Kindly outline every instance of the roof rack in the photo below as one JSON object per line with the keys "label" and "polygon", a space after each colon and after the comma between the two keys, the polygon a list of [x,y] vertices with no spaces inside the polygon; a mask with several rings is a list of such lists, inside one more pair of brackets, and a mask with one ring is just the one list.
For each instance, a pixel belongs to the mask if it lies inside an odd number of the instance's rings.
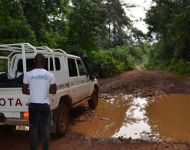
{"label": "roof rack", "polygon": [[34,53],[34,55],[38,53],[49,54],[53,54],[54,52],[59,53],[61,53],[67,55],[67,53],[61,49],[52,49],[47,46],[33,46],[29,43],[18,43],[14,44],[0,44],[0,52],[5,51],[11,52],[6,55],[8,56],[0,56],[0,59],[8,59],[8,66],[10,66],[11,62],[11,57],[12,57],[16,56],[14,54],[20,53],[22,54],[23,64],[23,69],[25,73],[26,71],[26,53]]}
{"label": "roof rack", "polygon": [[60,49],[52,49],[56,52],[59,52],[65,54],[67,54],[64,50]]}
{"label": "roof rack", "polygon": [[18,43],[16,44],[1,44],[0,47],[0,51],[4,51],[17,52],[22,52],[24,50],[26,52],[34,52],[35,54],[36,48],[29,43]]}
{"label": "roof rack", "polygon": [[54,52],[52,49],[47,46],[38,46],[35,48],[39,51],[37,52],[41,51],[52,52],[50,53]]}
{"label": "roof rack", "polygon": [[1,44],[0,47],[0,51],[9,51],[10,53],[6,56],[1,56],[0,58],[3,59],[7,59],[8,61],[8,68],[9,68],[11,64],[11,60],[10,58],[14,55],[12,54],[18,53],[22,53],[23,63],[23,69],[25,73],[26,71],[26,52],[30,52],[36,54],[36,48],[29,43],[18,43],[14,44]]}

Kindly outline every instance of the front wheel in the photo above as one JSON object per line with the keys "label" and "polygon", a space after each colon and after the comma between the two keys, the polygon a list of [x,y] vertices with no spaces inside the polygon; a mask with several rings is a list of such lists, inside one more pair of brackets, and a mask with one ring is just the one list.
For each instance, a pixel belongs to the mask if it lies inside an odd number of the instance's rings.
{"label": "front wheel", "polygon": [[66,132],[68,128],[69,124],[69,110],[70,112],[68,105],[64,104],[66,103],[61,103],[58,108],[58,116],[56,125],[56,129],[57,133],[59,136],[63,136]]}
{"label": "front wheel", "polygon": [[99,88],[95,87],[90,100],[88,102],[90,108],[95,109],[98,104],[98,89]]}

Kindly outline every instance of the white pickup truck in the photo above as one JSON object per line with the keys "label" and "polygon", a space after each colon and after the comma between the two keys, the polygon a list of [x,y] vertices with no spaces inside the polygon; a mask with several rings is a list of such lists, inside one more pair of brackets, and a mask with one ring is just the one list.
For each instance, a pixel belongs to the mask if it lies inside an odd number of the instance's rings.
{"label": "white pickup truck", "polygon": [[[51,49],[45,46],[39,47],[35,47],[28,43],[22,43],[20,44],[8,44],[0,45],[0,107],[0,125],[21,126],[28,126],[28,108],[27,104],[28,100],[28,96],[23,94],[21,88],[23,80],[23,74],[28,71],[34,69],[34,58],[37,53],[41,53],[45,56],[46,60],[46,69],[54,74],[56,79],[57,88],[57,93],[54,95],[50,95],[51,105],[52,114],[51,121],[52,132],[55,132],[61,135],[65,134],[68,127],[69,121],[69,113],[72,108],[80,104],[85,101],[88,101],[89,107],[94,108],[98,105],[98,86],[96,77],[91,76],[85,63],[80,57],[68,54],[64,51],[60,49]],[[1,71],[6,68],[5,72]]]}

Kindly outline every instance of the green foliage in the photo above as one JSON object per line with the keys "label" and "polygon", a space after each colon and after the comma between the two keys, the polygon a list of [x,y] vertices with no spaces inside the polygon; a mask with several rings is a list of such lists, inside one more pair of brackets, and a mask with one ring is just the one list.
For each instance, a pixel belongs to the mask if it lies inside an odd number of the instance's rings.
{"label": "green foliage", "polygon": [[4,0],[6,1],[1,2],[0,9],[0,43],[10,43],[25,42],[29,42],[34,43],[35,39],[35,36],[32,30],[31,31],[31,26],[27,23],[25,18],[23,14],[22,8],[20,4],[12,0],[13,1]]}
{"label": "green foliage", "polygon": [[120,46],[126,43],[131,37],[128,37],[128,36],[124,30],[124,28],[130,30],[128,29],[132,28],[131,21],[127,15],[126,15],[121,3],[120,2],[119,0],[107,0],[107,3],[102,3],[101,8],[101,14],[104,27],[104,28],[102,33],[104,34],[104,38],[107,39],[102,45],[104,48],[108,48],[118,46]]}
{"label": "green foliage", "polygon": [[[93,70],[96,75],[103,77],[112,76],[126,70],[130,70],[137,64],[141,63],[145,53],[143,43],[141,43],[145,37],[144,34],[132,26],[131,21],[125,12],[120,0],[109,0],[105,1],[101,0],[26,0],[4,0],[0,2],[0,43],[13,43],[28,42],[34,45],[46,45],[53,48],[60,48],[71,54],[81,55],[88,54],[90,57]],[[136,46],[140,44],[142,46]],[[1,63],[0,66],[4,66]]]}
{"label": "green foliage", "polygon": [[31,25],[36,37],[38,43],[39,42],[47,42],[46,35],[46,30],[48,23],[48,17],[46,13],[44,2],[43,0],[31,0],[25,1],[23,0],[22,3],[23,8],[25,17],[26,17],[28,23]]}
{"label": "green foliage", "polygon": [[190,60],[189,62],[187,61],[177,61],[179,62],[174,61],[172,63],[167,66],[169,71],[172,71],[178,74],[183,75],[190,75]]}
{"label": "green foliage", "polygon": [[181,75],[189,76],[190,74],[190,62],[186,61],[176,61],[174,60],[170,62],[171,61],[157,60],[155,62],[154,60],[154,64],[151,60],[151,64],[149,61],[148,66],[146,63],[145,67],[148,69],[155,70],[165,70]]}
{"label": "green foliage", "polygon": [[[30,25],[26,24],[26,22],[22,20],[19,20],[11,18],[7,18],[7,20],[5,24],[2,24],[2,22],[0,22],[0,43],[14,43],[25,42],[29,42],[34,43],[35,39],[35,35],[34,34],[31,30],[31,29]],[[5,25],[6,23],[6,27]]]}
{"label": "green foliage", "polygon": [[98,5],[95,3],[93,3],[88,0],[72,0],[74,6],[71,11],[69,15],[69,33],[68,42],[71,47],[70,47],[72,52],[75,53],[79,53],[75,51],[80,49],[84,50],[88,50],[95,49],[97,48],[97,41],[98,35],[100,32],[100,28],[101,24],[100,19],[100,11]]}
{"label": "green foliage", "polygon": [[118,46],[114,48],[107,50],[103,50],[93,51],[88,54],[90,58],[91,61],[90,62],[93,74],[94,74],[98,77],[104,77],[113,76],[124,71],[130,70],[134,68],[136,65],[140,65],[144,62],[146,61],[148,50],[150,48],[148,44],[142,44],[144,45],[134,46],[125,45],[121,46]]}
{"label": "green foliage", "polygon": [[152,6],[150,10],[149,10],[147,14],[146,21],[149,25],[149,35],[155,36],[157,40],[157,44],[154,45],[153,49],[150,53],[150,59],[149,61],[151,66],[155,66],[156,67],[161,65],[170,70],[173,70],[183,74],[184,73],[188,73],[189,69],[183,69],[185,65],[189,63],[190,57],[190,45],[189,43],[190,39],[189,34],[190,36],[190,30],[189,26],[190,22],[190,1],[184,0],[154,0],[154,1],[156,5]]}
{"label": "green foliage", "polygon": [[98,77],[104,77],[113,76],[123,71],[124,71],[124,63],[115,59],[114,58],[112,52],[108,50],[101,50],[97,51],[91,51],[89,55],[90,61],[91,66],[90,67],[92,71],[92,73]]}

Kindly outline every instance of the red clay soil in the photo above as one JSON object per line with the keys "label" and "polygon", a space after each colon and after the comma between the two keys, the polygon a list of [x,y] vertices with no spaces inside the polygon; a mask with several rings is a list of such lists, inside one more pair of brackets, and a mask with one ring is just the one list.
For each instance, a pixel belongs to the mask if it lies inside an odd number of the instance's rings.
{"label": "red clay soil", "polygon": [[[106,93],[112,95],[123,93],[124,94],[131,94],[144,97],[162,94],[181,93],[190,93],[190,78],[186,77],[180,77],[167,72],[159,71],[142,71],[137,70],[133,71],[125,72],[118,76],[106,79],[99,80],[100,93]],[[65,137],[59,138],[51,136],[50,150],[111,150],[190,150],[190,145],[189,143],[169,141],[169,142],[164,141],[160,142],[155,142],[138,140],[124,139],[121,137],[117,139],[113,139],[109,138],[108,139],[100,138],[99,137],[95,138],[68,133]],[[0,135],[0,150],[25,150],[29,149],[28,134],[18,133],[10,135],[4,134],[1,130]]]}
{"label": "red clay soil", "polygon": [[106,93],[114,95],[115,94],[121,94],[119,93],[127,94],[131,94],[144,97],[158,95],[163,94],[184,93],[190,93],[190,77],[185,77],[177,76],[168,72],[160,71],[145,71],[135,70],[133,71],[125,72],[118,76],[110,78],[104,79],[100,79],[99,81],[100,93]]}
{"label": "red clay soil", "polygon": [[[104,79],[99,79],[99,84],[100,94],[104,95],[105,93],[109,95],[116,95],[121,93],[124,94],[131,94],[144,97],[158,95],[162,94],[185,93],[190,93],[190,77],[181,77],[167,72],[159,71],[145,71],[135,70],[133,71],[125,72],[115,77]],[[76,150],[74,149],[81,150],[190,150],[190,143],[184,142],[169,141],[155,142],[139,140],[124,139],[121,137],[117,139],[113,139],[109,138],[108,139],[100,138],[90,138],[90,137],[67,134],[65,138],[65,148],[69,150]]]}
{"label": "red clay soil", "polygon": [[[97,138],[93,138],[83,137],[75,135],[70,135],[68,134],[65,138],[64,142],[60,140],[59,144],[57,143],[61,147],[64,149],[71,150],[190,150],[190,146],[188,143],[178,142],[154,142],[138,140],[122,139],[121,138],[117,139],[109,139]],[[53,147],[53,145],[51,145],[51,150],[60,150],[62,149]]]}
{"label": "red clay soil", "polygon": [[[60,138],[51,136],[50,149],[51,150],[190,150],[190,146],[189,143],[179,142],[155,142],[138,140],[124,139],[121,138],[115,139],[94,138],[73,134],[67,133],[64,137]],[[9,134],[2,134],[2,132],[1,131],[0,138],[0,149],[3,150],[29,150],[29,141],[28,137],[29,137],[28,133],[24,132],[20,132]],[[38,149],[40,150],[42,149],[42,145],[40,143]]]}

